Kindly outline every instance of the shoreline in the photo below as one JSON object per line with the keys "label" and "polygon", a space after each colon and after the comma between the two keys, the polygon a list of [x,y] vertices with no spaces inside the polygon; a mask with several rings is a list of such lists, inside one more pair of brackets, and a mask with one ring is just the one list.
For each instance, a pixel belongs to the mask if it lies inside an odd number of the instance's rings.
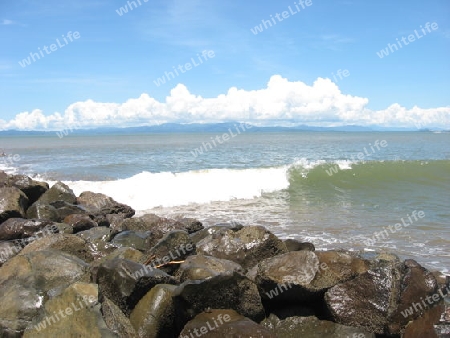
{"label": "shoreline", "polygon": [[[231,330],[246,338],[258,331],[264,337],[291,337],[282,332],[305,332],[306,328],[314,327],[310,334],[333,332],[337,335],[363,335],[367,337],[413,337],[413,332],[423,332],[423,336],[436,337],[450,330],[449,308],[444,302],[450,291],[450,276],[428,270],[412,259],[402,260],[391,252],[360,253],[346,250],[317,250],[312,243],[291,239],[282,240],[263,226],[255,225],[244,226],[236,222],[216,224],[206,228],[199,220],[180,216],[172,219],[150,214],[135,217],[135,210],[103,194],[86,191],[76,196],[67,184],[58,181],[50,187],[46,182],[35,181],[28,177],[0,172],[0,296],[4,308],[0,310],[0,333],[13,337],[44,337],[71,333],[85,338],[97,333],[103,337],[187,337],[200,334],[206,337],[220,336]],[[80,299],[90,300],[74,310],[70,304],[81,304]],[[12,307],[17,315],[11,314]]]}

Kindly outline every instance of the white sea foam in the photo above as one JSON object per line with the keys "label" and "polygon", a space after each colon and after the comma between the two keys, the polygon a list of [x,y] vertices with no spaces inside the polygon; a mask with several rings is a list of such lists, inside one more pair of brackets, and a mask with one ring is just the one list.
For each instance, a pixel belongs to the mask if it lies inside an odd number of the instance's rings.
{"label": "white sea foam", "polygon": [[[247,169],[212,169],[198,170],[179,173],[164,172],[160,173],[143,172],[128,178],[112,181],[65,181],[74,191],[78,195],[84,191],[90,191],[103,193],[122,203],[129,205],[138,211],[145,210],[160,206],[167,207],[186,205],[193,203],[202,204],[217,201],[229,201],[233,199],[251,199],[259,197],[264,193],[282,190],[289,188],[289,169],[294,168],[301,171],[303,177],[306,177],[309,171],[327,162],[322,160],[313,161],[302,158],[295,161],[292,165],[279,167]],[[342,169],[351,169],[351,162],[345,161],[334,161]],[[51,185],[56,183],[46,180]],[[45,180],[45,176],[40,178]]]}
{"label": "white sea foam", "polygon": [[103,193],[122,203],[129,205],[137,210],[144,210],[159,206],[167,207],[195,203],[201,204],[216,201],[228,201],[234,199],[251,199],[260,196],[264,193],[276,191],[288,188],[289,184],[287,173],[288,167],[279,167],[277,168],[234,170],[226,169],[217,169],[193,171],[178,173],[155,173],[143,172],[129,178],[115,181],[65,181],[74,191],[77,196],[84,191],[90,191]]}

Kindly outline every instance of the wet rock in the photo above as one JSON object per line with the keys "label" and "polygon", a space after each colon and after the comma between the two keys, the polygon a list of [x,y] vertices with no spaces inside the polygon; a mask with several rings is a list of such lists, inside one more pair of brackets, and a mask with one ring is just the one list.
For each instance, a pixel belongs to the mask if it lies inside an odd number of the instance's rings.
{"label": "wet rock", "polygon": [[361,328],[344,326],[330,321],[320,320],[314,316],[304,317],[291,317],[281,320],[272,314],[261,323],[261,325],[270,330],[278,338],[296,338],[300,337],[311,338],[335,338],[339,337],[346,338],[375,338],[375,334]]}
{"label": "wet rock", "polygon": [[[143,232],[151,231],[151,224],[146,223],[141,217],[134,217],[132,218],[127,218],[113,227],[113,232],[115,233],[119,233],[124,231],[128,231]],[[162,234],[160,233],[156,235],[158,236],[156,240],[162,238]]]}
{"label": "wet rock", "polygon": [[39,199],[49,188],[48,183],[33,180],[29,177],[24,175],[14,175],[10,176],[8,182],[9,186],[15,187],[23,191],[29,200],[30,205]]}
{"label": "wet rock", "polygon": [[[448,338],[450,335],[450,308],[449,299],[446,299],[442,305],[437,305],[436,308],[438,309],[434,309],[431,311],[441,312],[442,310],[440,321],[434,325],[434,329],[438,338]],[[450,288],[448,288],[447,295],[450,294]],[[426,321],[426,317],[427,313],[423,316]],[[434,317],[433,320],[427,322],[435,322]],[[421,318],[418,319],[421,320]]]}
{"label": "wet rock", "polygon": [[22,337],[26,327],[30,325],[33,319],[38,315],[42,300],[43,297],[34,288],[27,288],[19,284],[15,284],[7,287],[0,287],[2,290],[2,294],[0,298],[2,305],[0,308],[0,337]]}
{"label": "wet rock", "polygon": [[22,250],[21,254],[26,254],[34,252],[41,251],[55,250],[59,252],[63,252],[73,256],[77,257],[83,261],[88,263],[93,261],[96,257],[96,253],[95,251],[86,240],[75,235],[67,234],[57,234],[48,236],[35,241],[27,246],[24,250]]}
{"label": "wet rock", "polygon": [[14,187],[4,187],[0,189],[0,224],[10,218],[25,218],[25,212],[28,206],[28,199],[26,195],[20,190]]}
{"label": "wet rock", "polygon": [[260,296],[256,285],[246,277],[236,272],[232,274],[223,274],[201,281],[187,281],[182,284],[176,289],[175,294],[179,307],[184,309],[184,314],[188,319],[190,315],[205,312],[208,308],[219,309],[232,309],[249,318],[256,321],[261,321],[265,316],[264,309],[262,305]]}
{"label": "wet rock", "polygon": [[0,269],[0,301],[3,305],[0,308],[0,332],[21,332],[32,323],[33,319],[38,315],[44,301],[51,294],[56,293],[70,285],[78,281],[85,281],[88,279],[87,270],[87,264],[73,256],[55,251],[42,251],[38,252],[33,252],[16,256],[4,264]]}
{"label": "wet rock", "polygon": [[118,246],[129,247],[139,250],[144,251],[150,250],[152,241],[151,232],[123,231],[115,236],[111,242]]}
{"label": "wet rock", "polygon": [[98,299],[98,292],[97,285],[84,283],[75,283],[64,290],[62,294],[49,300],[45,303],[44,310],[40,317],[25,331],[24,337],[28,338],[41,337],[112,337],[117,337],[113,332],[108,329],[100,313],[100,305]]}
{"label": "wet rock", "polygon": [[22,251],[18,256],[11,259],[0,268],[0,288],[11,283],[21,283],[26,286],[32,286],[44,292],[67,285],[87,277],[88,269],[88,265],[83,261],[74,256],[62,252],[51,250],[47,251],[29,252]]}
{"label": "wet rock", "polygon": [[101,243],[105,243],[110,241],[111,239],[111,233],[112,233],[111,229],[110,229],[106,227],[95,227],[88,230],[85,230],[77,233],[77,236],[81,237],[89,242],[97,245]]}
{"label": "wet rock", "polygon": [[43,204],[51,204],[58,201],[63,201],[70,204],[76,204],[77,200],[75,195],[71,189],[65,184],[61,182],[57,182],[37,200]]}
{"label": "wet rock", "polygon": [[[267,329],[233,310],[227,309],[213,309],[206,312],[200,313],[193,319],[186,324],[180,334],[180,338],[202,337],[203,338],[230,337],[251,338],[255,337],[262,338],[277,338],[277,336]],[[305,337],[303,336],[295,336],[298,337]]]}
{"label": "wet rock", "polygon": [[167,233],[174,230],[184,230],[184,226],[182,224],[172,220],[165,219],[153,214],[146,214],[140,217],[125,219],[117,230],[121,231],[128,230],[143,232],[151,231],[152,235],[156,241],[160,239]]}
{"label": "wet rock", "polygon": [[55,207],[57,210],[58,215],[60,220],[64,220],[67,217],[73,214],[83,214],[87,213],[80,207],[76,205],[71,204],[64,201],[57,201],[50,204]]}
{"label": "wet rock", "polygon": [[156,241],[160,239],[170,232],[180,230],[190,233],[194,232],[203,227],[199,221],[188,218],[181,218],[177,220],[160,217],[154,214],[146,214],[140,217],[125,219],[114,231],[120,231],[129,230],[142,232],[151,231],[153,237]]}
{"label": "wet rock", "polygon": [[107,221],[109,227],[112,229],[113,233],[113,235],[122,231],[121,225],[126,218],[127,217],[123,214],[107,214],[106,216],[105,214],[106,223]]}
{"label": "wet rock", "polygon": [[242,229],[243,225],[236,223],[220,223],[203,229],[191,234],[191,238],[194,243],[197,243],[203,239],[214,233],[219,232],[225,232],[228,230],[234,231],[238,231]]}
{"label": "wet rock", "polygon": [[435,329],[434,324],[438,323],[442,313],[444,306],[441,304],[425,311],[421,316],[413,321],[409,322],[404,330],[402,330],[402,338],[421,338],[425,337],[430,338],[445,338],[449,337],[448,333],[450,333],[450,327],[447,327],[447,334],[439,337],[438,333],[440,328]]}
{"label": "wet rock", "polygon": [[[410,321],[420,316],[430,307],[442,302],[443,298],[438,294],[438,285],[436,279],[433,274],[421,266],[414,260],[407,260],[403,263],[402,270],[402,275],[400,287],[400,296],[397,302],[398,303],[396,311],[389,317],[389,332],[392,334],[399,334],[403,327]],[[412,312],[406,316],[404,314],[409,310]],[[415,304],[413,310],[411,310],[411,306]],[[422,300],[426,301],[424,306]],[[431,297],[435,294],[435,298]]]}
{"label": "wet rock", "polygon": [[77,214],[72,214],[64,218],[64,223],[71,225],[73,229],[73,233],[75,233],[93,228],[98,226],[98,224],[94,221],[87,215]]}
{"label": "wet rock", "polygon": [[195,247],[186,231],[173,231],[168,233],[154,246],[146,253],[146,255],[156,257],[152,260],[159,260],[164,263],[171,261],[179,261],[184,259],[191,254],[195,253]]}
{"label": "wet rock", "polygon": [[284,242],[289,252],[290,251],[300,251],[304,250],[309,251],[315,251],[315,247],[314,244],[307,242],[301,242],[297,240],[293,239],[285,239]]}
{"label": "wet rock", "polygon": [[137,334],[130,321],[120,309],[117,305],[115,305],[112,301],[105,297],[102,303],[102,309],[101,309],[106,326],[120,338],[134,338],[138,337]]}
{"label": "wet rock", "polygon": [[26,238],[33,236],[37,232],[45,228],[49,228],[53,223],[49,221],[43,220],[16,218],[11,218],[0,224],[0,240],[6,240]]}
{"label": "wet rock", "polygon": [[160,270],[147,268],[140,264],[130,261],[116,258],[105,262],[99,266],[96,275],[96,281],[99,285],[101,293],[118,305],[123,312],[128,315],[142,297],[153,287],[158,284],[175,284],[174,278]]}
{"label": "wet rock", "polygon": [[18,254],[22,249],[23,247],[20,245],[15,244],[13,241],[2,241],[4,242],[0,242],[0,267],[7,261]]}
{"label": "wet rock", "polygon": [[128,247],[121,247],[104,257],[98,260],[98,262],[104,263],[105,261],[116,259],[116,258],[128,260],[138,263],[141,258],[142,258],[143,254],[139,251],[135,249]]}
{"label": "wet rock", "polygon": [[172,298],[176,285],[159,284],[152,288],[138,303],[130,315],[130,321],[137,332],[139,337],[147,338],[170,337],[177,337],[176,330],[174,325],[176,316],[175,305]]}
{"label": "wet rock", "polygon": [[260,289],[261,297],[265,300],[271,300],[279,302],[299,302],[308,301],[314,298],[319,298],[323,293],[323,289],[315,287],[311,284],[320,268],[320,263],[316,253],[309,251],[295,251],[265,259],[257,265],[257,272],[255,277],[255,281]]}
{"label": "wet rock", "polygon": [[120,203],[116,201],[110,197],[100,193],[95,193],[88,191],[86,191],[81,193],[77,200],[78,204],[85,208],[88,212],[94,215],[121,214],[128,218],[133,216],[135,213],[134,209],[124,204]]}
{"label": "wet rock", "polygon": [[201,280],[222,274],[232,274],[236,272],[244,274],[243,268],[238,264],[228,260],[220,259],[211,256],[197,255],[193,255],[186,258],[186,260],[182,263],[177,271],[176,276],[181,282],[188,280]]}
{"label": "wet rock", "polygon": [[229,230],[215,232],[209,235],[197,243],[197,253],[216,257],[233,261],[248,269],[254,266],[263,259],[275,256],[279,254],[286,253],[287,249],[284,243],[274,235],[263,227],[259,226],[247,226],[237,231]]}
{"label": "wet rock", "polygon": [[368,271],[371,265],[370,262],[347,252],[337,251],[330,250],[332,251],[315,251],[320,263],[320,267],[315,279],[311,283],[311,285],[318,289],[327,289],[339,283],[341,283],[351,279]]}
{"label": "wet rock", "polygon": [[104,227],[95,227],[88,230],[82,231],[77,233],[77,237],[78,236],[82,238],[89,243],[90,248],[95,254],[94,256],[97,258],[105,256],[110,253],[111,253],[119,247],[113,243],[110,243],[111,235],[112,232],[110,228]]}
{"label": "wet rock", "polygon": [[143,220],[150,230],[158,234],[164,235],[170,232],[178,230],[187,231],[185,232],[192,233],[203,228],[202,224],[198,221],[194,219],[188,218],[184,218],[172,219],[160,217],[156,215],[152,214],[146,214],[140,217],[140,219]]}
{"label": "wet rock", "polygon": [[322,252],[318,251],[314,252],[310,251],[293,251],[288,253],[269,258],[262,261],[254,268],[250,270],[247,276],[256,282],[259,288],[262,298],[266,301],[286,303],[299,302],[307,302],[313,299],[320,299],[326,290],[338,284],[351,279],[367,271],[370,265],[369,261],[348,254],[344,252],[332,251]]}
{"label": "wet rock", "polygon": [[58,231],[56,232],[67,234],[73,234],[73,228],[69,225],[65,223],[53,223],[53,226],[57,228]]}
{"label": "wet rock", "polygon": [[121,247],[123,248],[118,248],[112,252],[103,257],[97,259],[93,262],[91,262],[90,267],[91,272],[92,280],[97,280],[98,269],[100,266],[108,261],[116,259],[122,259],[132,261],[138,263],[141,258],[142,258],[143,254],[139,251],[135,249],[127,247]]}
{"label": "wet rock", "polygon": [[30,218],[42,220],[47,220],[56,222],[60,222],[61,218],[56,208],[55,207],[44,203],[38,202],[33,203],[28,209],[26,214],[28,219],[29,218]]}
{"label": "wet rock", "polygon": [[334,321],[347,326],[363,327],[371,332],[380,334],[384,333],[388,323],[389,316],[393,314],[397,307],[397,301],[400,296],[401,274],[401,264],[395,260],[390,261],[379,261],[378,266],[351,280],[335,286],[328,290],[325,295],[326,304]]}
{"label": "wet rock", "polygon": [[177,218],[176,221],[182,224],[187,232],[190,234],[194,233],[203,229],[204,229],[204,227],[202,223],[198,220],[193,218],[186,218],[182,217],[184,218]]}
{"label": "wet rock", "polygon": [[8,186],[9,175],[2,170],[0,170],[0,187],[4,187]]}

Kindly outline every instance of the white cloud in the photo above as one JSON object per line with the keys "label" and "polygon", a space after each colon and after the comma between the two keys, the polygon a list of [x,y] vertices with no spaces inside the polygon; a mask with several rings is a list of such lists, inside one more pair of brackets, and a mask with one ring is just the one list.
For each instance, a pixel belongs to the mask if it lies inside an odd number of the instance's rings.
{"label": "white cloud", "polygon": [[352,124],[369,126],[374,125],[390,127],[435,127],[450,128],[450,107],[427,109],[416,107],[408,109],[395,103],[383,110],[374,111],[367,108],[368,99],[341,93],[337,85],[329,79],[318,78],[311,86],[299,81],[293,82],[274,74],[270,79],[266,88],[248,91],[232,87],[226,93],[213,98],[205,98],[191,93],[182,83],[173,88],[164,102],[160,102],[144,93],[140,97],[130,99],[123,103],[103,103],[90,100],[73,103],[61,114],[57,112],[46,116],[40,109],[20,113],[11,121],[0,121],[0,129],[39,130],[43,129],[52,130],[64,129],[74,125],[85,127],[151,125],[169,122],[200,122],[245,121],[260,125],[303,124],[329,126]]}
{"label": "white cloud", "polygon": [[11,20],[5,19],[3,19],[1,24],[4,25],[10,25],[15,24],[15,22]]}

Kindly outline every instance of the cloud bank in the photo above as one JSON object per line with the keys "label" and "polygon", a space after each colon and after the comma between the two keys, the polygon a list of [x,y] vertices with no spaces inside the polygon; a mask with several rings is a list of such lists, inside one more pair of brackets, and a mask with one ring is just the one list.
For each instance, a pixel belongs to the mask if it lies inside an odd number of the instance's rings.
{"label": "cloud bank", "polygon": [[173,88],[164,102],[160,102],[144,93],[138,98],[132,98],[123,103],[103,103],[90,100],[71,104],[63,114],[57,112],[46,116],[41,109],[36,109],[30,112],[21,112],[11,121],[0,120],[0,129],[35,130],[61,130],[75,125],[80,128],[155,125],[168,122],[189,123],[210,123],[228,121],[247,121],[257,125],[286,125],[307,124],[313,126],[334,126],[351,124],[365,126],[432,128],[450,128],[450,107],[423,109],[415,106],[410,110],[395,103],[383,110],[374,111],[367,108],[369,99],[341,93],[337,85],[329,79],[319,78],[310,86],[300,81],[292,82],[276,74],[270,78],[266,88],[255,90],[241,90],[234,87],[230,88],[226,94],[221,94],[214,98],[206,98],[190,93],[185,85],[179,84]]}

